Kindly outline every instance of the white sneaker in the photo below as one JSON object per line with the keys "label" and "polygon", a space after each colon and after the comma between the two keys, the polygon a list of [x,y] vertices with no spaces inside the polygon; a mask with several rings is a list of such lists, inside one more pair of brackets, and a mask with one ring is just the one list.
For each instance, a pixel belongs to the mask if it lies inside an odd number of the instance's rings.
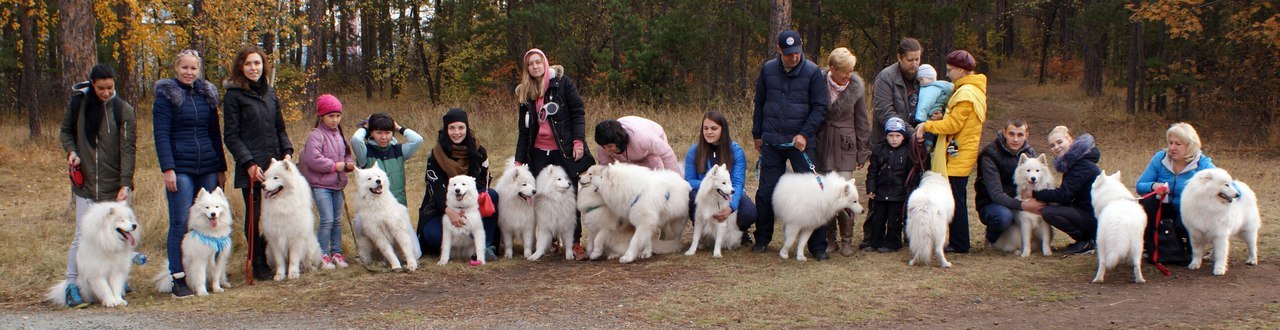
{"label": "white sneaker", "polygon": [[335,266],[329,254],[323,254],[322,257],[322,264],[321,268],[326,270],[330,270],[335,268]]}
{"label": "white sneaker", "polygon": [[332,256],[332,262],[341,268],[345,268],[349,266],[345,258],[342,254],[338,253],[334,253]]}

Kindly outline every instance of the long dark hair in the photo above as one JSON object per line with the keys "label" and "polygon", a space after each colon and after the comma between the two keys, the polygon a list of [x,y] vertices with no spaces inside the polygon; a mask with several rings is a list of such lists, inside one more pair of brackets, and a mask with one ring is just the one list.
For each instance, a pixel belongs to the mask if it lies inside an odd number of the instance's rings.
{"label": "long dark hair", "polygon": [[254,45],[250,45],[240,50],[237,54],[233,62],[231,69],[231,75],[230,80],[241,86],[248,88],[252,83],[244,73],[244,65],[247,59],[250,54],[258,54],[263,62],[262,75],[259,80],[266,79],[270,74],[271,67],[265,52],[261,47]]}
{"label": "long dark hair", "polygon": [[[699,129],[697,148],[695,154],[695,169],[698,174],[705,174],[708,169],[706,163],[713,152],[719,156],[719,164],[729,167],[733,167],[734,155],[732,152],[732,140],[727,119],[720,111],[712,110],[706,113],[698,125]],[[707,142],[701,133],[703,124],[707,120],[711,120],[721,127],[721,134],[716,146]]]}

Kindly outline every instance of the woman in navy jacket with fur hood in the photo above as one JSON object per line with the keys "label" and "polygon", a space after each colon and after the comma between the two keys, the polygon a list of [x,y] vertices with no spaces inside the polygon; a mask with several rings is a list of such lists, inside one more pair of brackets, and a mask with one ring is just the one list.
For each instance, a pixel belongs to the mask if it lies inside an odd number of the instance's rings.
{"label": "woman in navy jacket with fur hood", "polygon": [[189,210],[198,191],[204,189],[210,192],[225,183],[226,164],[218,118],[218,92],[214,85],[201,78],[201,59],[195,50],[184,50],[177,55],[174,62],[176,74],[175,78],[156,81],[153,109],[154,138],[158,160],[162,173],[168,202],[169,228],[166,247],[169,262],[169,269],[174,284],[172,292],[175,297],[187,296],[192,293],[183,280],[184,274],[182,261],[181,242],[187,231],[187,221]]}

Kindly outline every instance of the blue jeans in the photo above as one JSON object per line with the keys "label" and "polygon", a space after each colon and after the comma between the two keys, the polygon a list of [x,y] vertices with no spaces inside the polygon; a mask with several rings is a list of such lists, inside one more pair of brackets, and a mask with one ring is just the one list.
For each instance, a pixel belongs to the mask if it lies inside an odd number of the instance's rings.
{"label": "blue jeans", "polygon": [[[442,222],[445,215],[444,211],[437,214],[420,220],[418,231],[418,238],[424,255],[429,254],[439,255],[441,246],[443,231]],[[501,237],[497,221],[499,213],[495,211],[491,216],[481,218],[485,234],[485,247],[496,249],[496,240]],[[492,189],[487,189],[488,193],[496,209],[499,204],[499,196],[496,191]]]}
{"label": "blue jeans", "polygon": [[[799,173],[809,172],[808,164],[803,156],[808,155],[809,159],[813,159],[814,148],[807,148],[805,153],[793,148],[783,148],[772,146],[764,146],[761,151],[760,184],[756,196],[758,217],[756,221],[755,244],[761,246],[767,246],[771,241],[774,228],[775,218],[773,203],[773,194],[778,182],[785,171],[786,163],[790,161],[793,171]],[[815,230],[810,237],[807,247],[811,254],[816,255],[818,251],[825,252],[827,248],[826,225]]]}
{"label": "blue jeans", "polygon": [[[752,224],[756,223],[758,216],[757,208],[750,198],[750,197],[744,194],[740,200],[738,208],[735,212],[737,213],[737,220],[736,225],[743,231],[745,235]],[[697,189],[690,191],[689,214],[690,221],[694,223],[696,208],[696,201]]]}
{"label": "blue jeans", "polygon": [[319,225],[317,229],[317,236],[322,254],[331,255],[337,253],[341,253],[342,241],[341,223],[338,218],[342,214],[344,199],[343,191],[320,188],[313,188],[313,196],[316,203],[319,216]]}
{"label": "blue jeans", "polygon": [[986,232],[985,236],[988,243],[994,244],[1004,232],[1010,228],[1014,220],[1014,211],[1000,204],[992,203],[978,209],[980,220],[986,227]]}
{"label": "blue jeans", "polygon": [[166,245],[166,250],[169,261],[169,270],[171,274],[183,273],[181,242],[188,231],[189,208],[193,205],[195,197],[201,188],[211,192],[217,188],[217,181],[218,171],[197,175],[181,173],[176,173],[176,180],[177,192],[165,192],[168,204],[169,228]]}

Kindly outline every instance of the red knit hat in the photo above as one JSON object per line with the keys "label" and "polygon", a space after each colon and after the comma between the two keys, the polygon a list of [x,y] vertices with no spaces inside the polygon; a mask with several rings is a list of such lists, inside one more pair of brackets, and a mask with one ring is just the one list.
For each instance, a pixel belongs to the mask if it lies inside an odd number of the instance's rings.
{"label": "red knit hat", "polygon": [[974,71],[976,68],[976,59],[968,52],[964,50],[955,50],[947,55],[946,62],[949,65],[970,71]]}
{"label": "red knit hat", "polygon": [[340,113],[343,111],[341,102],[334,96],[330,94],[323,94],[317,98],[316,105],[317,103],[317,116],[324,116],[330,113],[334,113],[335,112]]}

